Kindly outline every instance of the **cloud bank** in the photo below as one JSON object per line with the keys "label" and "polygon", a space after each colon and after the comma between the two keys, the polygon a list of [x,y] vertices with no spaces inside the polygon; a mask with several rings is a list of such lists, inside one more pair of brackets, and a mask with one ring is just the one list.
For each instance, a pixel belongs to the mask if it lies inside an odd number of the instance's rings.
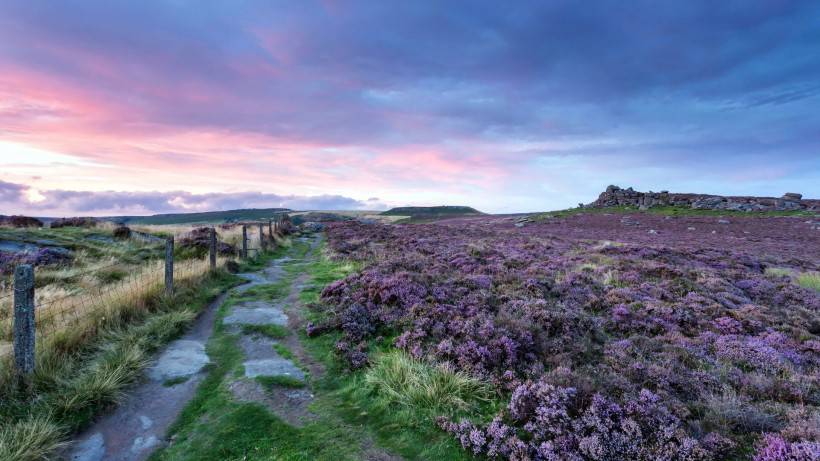
{"label": "cloud bank", "polygon": [[248,208],[288,208],[296,210],[349,210],[366,209],[373,210],[386,208],[377,200],[359,201],[351,198],[337,195],[304,196],[284,195],[256,192],[218,193],[196,194],[183,191],[161,192],[129,192],[107,191],[98,192],[59,190],[37,191],[37,199],[33,200],[26,195],[30,188],[23,185],[0,181],[0,212],[8,214],[25,212],[42,216],[61,216],[78,214],[98,216],[115,215],[142,215],[158,213],[168,213],[213,211]]}

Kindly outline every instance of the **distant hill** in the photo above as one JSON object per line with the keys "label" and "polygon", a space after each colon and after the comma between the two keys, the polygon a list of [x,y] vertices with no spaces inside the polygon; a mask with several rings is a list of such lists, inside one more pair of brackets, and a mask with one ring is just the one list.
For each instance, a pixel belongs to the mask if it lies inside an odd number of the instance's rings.
{"label": "distant hill", "polygon": [[390,216],[408,216],[417,219],[442,218],[469,215],[481,215],[483,213],[471,207],[465,206],[432,206],[430,207],[396,207],[381,213],[381,215]]}
{"label": "distant hill", "polygon": [[233,222],[242,221],[265,220],[273,218],[277,213],[289,212],[293,210],[285,208],[269,208],[265,209],[242,209],[221,211],[190,213],[158,214],[149,216],[120,216],[105,218],[119,223],[130,224],[157,225],[203,223]]}

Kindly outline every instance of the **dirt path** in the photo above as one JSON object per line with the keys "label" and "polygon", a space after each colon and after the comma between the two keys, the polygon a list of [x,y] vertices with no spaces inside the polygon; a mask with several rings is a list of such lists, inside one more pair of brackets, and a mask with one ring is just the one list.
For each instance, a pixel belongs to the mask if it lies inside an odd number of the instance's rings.
{"label": "dirt path", "polygon": [[[141,461],[147,459],[154,451],[167,443],[165,436],[168,429],[194,395],[198,386],[207,374],[205,367],[211,362],[204,348],[213,333],[216,313],[229,294],[224,293],[208,305],[183,337],[168,344],[147,371],[145,379],[128,393],[128,397],[111,413],[103,417],[71,442],[62,457],[72,461]],[[242,293],[254,286],[277,280],[283,273],[278,267],[271,267],[260,273],[238,274],[249,281],[233,290]]]}
{"label": "dirt path", "polygon": [[204,367],[210,362],[205,350],[205,344],[212,334],[216,310],[228,296],[226,292],[214,300],[196,320],[189,331],[181,338],[168,344],[147,371],[145,380],[129,391],[129,396],[111,413],[103,417],[75,439],[68,448],[64,457],[73,461],[100,461],[104,460],[131,461],[144,460],[158,447],[164,443],[164,436],[168,428],[175,420],[185,405],[195,394],[197,386],[205,376]]}
{"label": "dirt path", "polygon": [[[259,272],[241,275],[250,282],[232,290],[237,296],[255,287],[262,289],[278,284],[287,284],[285,297],[271,301],[248,295],[226,309],[222,324],[226,332],[236,337],[236,343],[242,353],[242,373],[233,375],[224,382],[233,400],[260,404],[287,424],[298,428],[316,419],[309,407],[316,397],[310,385],[325,374],[323,366],[306,351],[297,332],[304,329],[305,323],[299,298],[310,277],[304,267],[312,261],[322,237],[317,235],[299,240],[310,245],[304,259],[279,258]],[[168,345],[145,375],[146,379],[129,393],[129,397],[112,413],[104,417],[77,438],[65,453],[66,459],[77,461],[141,461],[169,443],[166,436],[168,429],[195,394],[198,386],[207,374],[206,365],[211,362],[205,351],[205,346],[213,333],[217,310],[225,301],[227,295],[222,295],[210,305],[184,337]],[[394,461],[402,459],[381,449],[368,437],[361,441],[361,459],[369,461]],[[265,331],[271,328],[278,333],[275,337]]]}

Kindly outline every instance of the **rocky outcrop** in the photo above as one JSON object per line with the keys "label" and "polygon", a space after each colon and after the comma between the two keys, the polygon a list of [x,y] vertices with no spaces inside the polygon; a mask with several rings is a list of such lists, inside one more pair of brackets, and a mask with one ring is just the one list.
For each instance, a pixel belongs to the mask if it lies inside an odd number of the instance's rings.
{"label": "rocky outcrop", "polygon": [[803,199],[801,194],[789,192],[779,198],[740,196],[722,196],[702,194],[682,193],[671,193],[667,191],[653,192],[639,192],[630,187],[625,189],[610,184],[605,191],[601,193],[596,201],[584,206],[594,208],[621,206],[637,207],[643,209],[658,206],[677,206],[708,210],[753,211],[773,211],[820,210],[820,200],[810,199]]}

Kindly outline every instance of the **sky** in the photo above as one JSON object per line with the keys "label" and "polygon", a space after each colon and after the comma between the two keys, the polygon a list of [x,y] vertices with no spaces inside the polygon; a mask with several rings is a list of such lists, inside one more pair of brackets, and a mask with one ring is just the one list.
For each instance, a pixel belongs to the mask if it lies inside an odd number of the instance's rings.
{"label": "sky", "polygon": [[641,190],[775,196],[791,191],[820,199],[820,2],[812,1],[464,1],[94,1],[0,0],[0,214],[24,213],[41,216],[142,214],[278,206],[302,209],[377,209],[405,205],[471,205],[483,211],[501,213],[559,209],[593,201],[609,183]]}

